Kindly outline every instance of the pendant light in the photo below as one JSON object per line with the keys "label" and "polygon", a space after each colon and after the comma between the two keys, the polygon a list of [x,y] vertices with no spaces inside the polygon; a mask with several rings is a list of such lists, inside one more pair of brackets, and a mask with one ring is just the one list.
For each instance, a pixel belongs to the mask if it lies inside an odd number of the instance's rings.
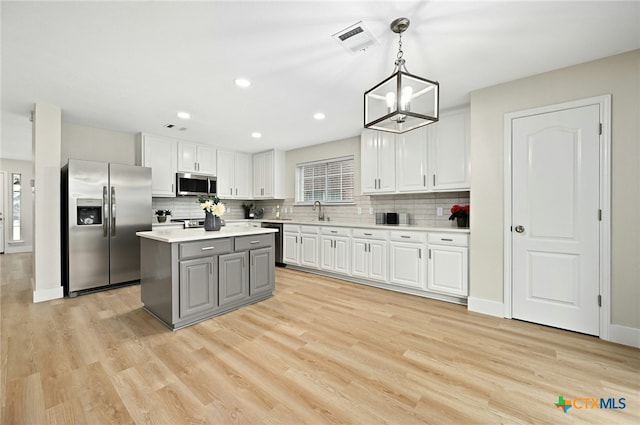
{"label": "pendant light", "polygon": [[410,21],[406,18],[399,18],[391,22],[390,27],[393,32],[399,34],[399,46],[394,70],[391,76],[364,93],[364,127],[394,133],[402,133],[439,121],[439,83],[410,74],[407,70],[403,56],[402,45],[402,33],[408,28]]}

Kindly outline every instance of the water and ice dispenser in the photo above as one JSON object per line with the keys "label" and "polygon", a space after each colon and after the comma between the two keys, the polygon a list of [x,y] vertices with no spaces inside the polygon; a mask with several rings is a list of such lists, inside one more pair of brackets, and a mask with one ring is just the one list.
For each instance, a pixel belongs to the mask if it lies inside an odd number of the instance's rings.
{"label": "water and ice dispenser", "polygon": [[103,213],[102,209],[103,207],[101,199],[94,199],[80,198],[76,200],[77,214],[77,225],[101,225],[102,221]]}

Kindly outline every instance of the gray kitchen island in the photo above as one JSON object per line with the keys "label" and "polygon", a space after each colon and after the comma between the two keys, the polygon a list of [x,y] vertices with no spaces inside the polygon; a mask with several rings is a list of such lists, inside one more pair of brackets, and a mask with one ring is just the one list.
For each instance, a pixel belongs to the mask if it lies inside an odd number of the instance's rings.
{"label": "gray kitchen island", "polygon": [[276,229],[248,226],[244,227],[224,227],[219,231],[206,231],[202,228],[190,229],[178,229],[174,228],[140,232],[135,233],[140,237],[141,263],[141,298],[145,309],[171,329],[175,330],[271,297],[275,286],[274,234]]}

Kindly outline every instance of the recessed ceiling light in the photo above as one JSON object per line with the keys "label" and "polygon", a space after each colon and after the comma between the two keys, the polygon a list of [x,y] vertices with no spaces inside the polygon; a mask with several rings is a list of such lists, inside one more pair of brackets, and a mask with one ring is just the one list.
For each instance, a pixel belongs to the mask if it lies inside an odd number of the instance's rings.
{"label": "recessed ceiling light", "polygon": [[261,138],[262,136],[262,134],[258,132],[252,132],[251,135],[251,137],[256,138]]}
{"label": "recessed ceiling light", "polygon": [[318,112],[313,115],[313,118],[317,120],[321,120],[325,119],[325,114],[321,112]]}
{"label": "recessed ceiling light", "polygon": [[190,119],[190,114],[187,112],[179,111],[181,112],[177,112],[177,117],[181,119],[186,119],[184,120]]}
{"label": "recessed ceiling light", "polygon": [[251,84],[251,82],[247,79],[242,78],[238,78],[235,80],[235,84],[240,87],[249,87]]}

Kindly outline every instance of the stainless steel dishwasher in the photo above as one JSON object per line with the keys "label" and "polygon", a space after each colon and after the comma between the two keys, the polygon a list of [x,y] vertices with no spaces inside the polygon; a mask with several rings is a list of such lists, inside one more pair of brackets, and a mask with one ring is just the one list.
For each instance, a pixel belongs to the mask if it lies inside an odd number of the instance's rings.
{"label": "stainless steel dishwasher", "polygon": [[274,228],[279,231],[274,235],[275,243],[275,265],[279,267],[286,267],[286,265],[283,261],[283,223],[277,222],[262,222],[260,227],[267,228]]}

